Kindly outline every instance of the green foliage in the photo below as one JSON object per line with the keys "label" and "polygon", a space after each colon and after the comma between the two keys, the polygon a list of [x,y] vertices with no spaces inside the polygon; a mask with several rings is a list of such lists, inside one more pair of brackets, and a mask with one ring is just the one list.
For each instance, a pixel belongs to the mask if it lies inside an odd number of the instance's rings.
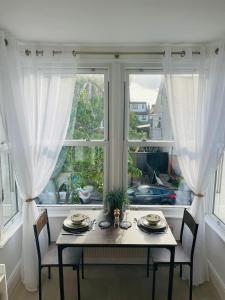
{"label": "green foliage", "polygon": [[138,133],[137,126],[140,125],[136,114],[134,112],[130,112],[129,131],[129,138],[132,139],[146,139],[147,137],[147,133],[142,131]]}
{"label": "green foliage", "polygon": [[80,204],[80,200],[78,191],[77,190],[73,191],[73,192],[72,196],[73,194],[71,202],[74,204]]}
{"label": "green foliage", "polygon": [[142,171],[138,168],[135,166],[133,159],[130,154],[129,152],[128,154],[128,172],[129,176],[134,177],[141,177],[142,175]]}
{"label": "green foliage", "polygon": [[129,202],[126,191],[119,189],[117,190],[112,191],[108,193],[107,192],[106,198],[106,202],[107,202],[110,213],[113,214],[114,209],[120,209],[122,212],[123,206],[124,205],[129,203]]}
{"label": "green foliage", "polygon": [[[75,98],[73,108],[73,115],[70,122],[70,127],[73,131],[72,136],[73,139],[104,139],[103,130],[100,125],[104,119],[104,99],[103,101],[104,92],[101,86],[102,83],[97,84],[96,79],[89,79],[81,77],[76,83],[76,87],[75,88],[76,92],[74,98]],[[71,131],[70,134],[71,137]]]}
{"label": "green foliage", "polygon": [[136,126],[137,127],[139,122],[138,121],[137,115],[133,112],[131,110],[129,119],[130,125],[130,129],[135,130],[133,131],[137,130]]}
{"label": "green foliage", "polygon": [[[72,189],[75,190],[79,187],[83,187],[86,185],[94,185],[98,192],[103,193],[103,169],[104,171],[103,159],[104,153],[102,147],[88,148],[90,147],[66,147],[68,148],[66,160],[64,164],[63,171],[71,173],[71,179],[72,177],[71,183]],[[84,158],[79,160],[79,156]],[[75,158],[78,157],[78,159]]]}
{"label": "green foliage", "polygon": [[[74,93],[74,98],[68,131],[67,134],[67,138],[72,139],[104,139],[104,130],[101,126],[104,120],[104,83],[102,79],[89,75],[78,75]],[[80,203],[79,196],[76,188],[92,185],[97,191],[101,193],[103,192],[104,173],[104,151],[102,147],[64,147],[61,152],[54,175],[55,186],[57,186],[57,177],[62,173],[68,174],[65,191],[73,195],[71,199],[72,203]],[[137,131],[138,120],[136,114],[132,112],[130,114],[130,127],[129,136],[135,138],[143,138],[143,133]],[[132,158],[129,154],[128,165],[128,173],[134,176],[141,176],[142,172],[135,166]],[[125,199],[125,192],[120,191],[116,191],[114,195],[116,200],[114,201],[119,201],[119,198]]]}

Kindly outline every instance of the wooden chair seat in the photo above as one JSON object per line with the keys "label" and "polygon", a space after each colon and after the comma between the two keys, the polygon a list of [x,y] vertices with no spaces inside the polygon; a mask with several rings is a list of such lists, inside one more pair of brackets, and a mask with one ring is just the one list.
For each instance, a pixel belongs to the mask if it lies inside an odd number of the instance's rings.
{"label": "wooden chair seat", "polygon": [[[82,249],[65,248],[63,252],[63,265],[66,266],[75,266],[79,265],[81,256],[82,254]],[[53,242],[52,241],[42,259],[42,266],[58,266],[58,250],[57,245]]]}
{"label": "wooden chair seat", "polygon": [[[154,263],[159,264],[169,264],[170,262],[170,252],[166,249],[158,249],[156,248],[151,250],[151,255],[154,262]],[[174,263],[180,264],[180,263],[184,264],[188,263],[187,264],[191,263],[191,261],[190,257],[188,257],[183,248],[181,244],[178,241],[178,244],[176,248],[175,249],[175,254]]]}

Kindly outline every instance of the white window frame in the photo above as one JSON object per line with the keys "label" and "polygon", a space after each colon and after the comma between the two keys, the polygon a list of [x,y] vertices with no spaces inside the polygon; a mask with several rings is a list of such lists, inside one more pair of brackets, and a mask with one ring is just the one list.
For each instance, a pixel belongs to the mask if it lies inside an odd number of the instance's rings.
{"label": "white window frame", "polygon": [[220,224],[225,231],[225,220],[223,220],[216,214],[215,209],[216,194],[220,194],[221,192],[221,187],[223,174],[222,173],[223,166],[225,162],[225,153],[223,153],[219,164],[216,171],[214,181],[214,189],[213,198],[212,209],[212,213],[213,217],[215,217],[217,221],[217,224]]}
{"label": "white window frame", "polygon": [[[10,237],[21,224],[22,215],[21,206],[21,201],[19,197],[18,193],[14,176],[12,172],[10,180],[13,180],[12,184],[15,184],[15,197],[16,205],[17,209],[14,215],[10,216],[10,218],[5,222],[1,224],[0,225],[0,248],[5,244]],[[0,153],[5,153],[9,154],[9,150],[7,144],[3,142],[0,146]],[[0,217],[3,218],[3,213],[2,209],[3,209],[2,203],[2,199],[0,199]],[[2,182],[1,175],[0,176],[0,192],[4,191],[2,186]],[[9,164],[11,164],[12,163],[10,161]],[[11,165],[9,166],[11,169]]]}
{"label": "white window frame", "polygon": [[[129,109],[129,101],[125,101],[128,94],[127,72],[133,73],[160,74],[164,74],[160,62],[152,64],[138,61],[133,65],[133,58],[130,62],[124,61],[118,61],[100,60],[104,63],[96,63],[95,59],[90,60],[89,64],[85,58],[84,64],[77,68],[79,74],[85,72],[88,74],[92,71],[97,73],[101,71],[105,74],[105,91],[107,98],[105,105],[106,114],[105,115],[106,121],[105,126],[107,133],[104,140],[100,141],[70,140],[65,140],[64,146],[92,146],[104,146],[106,150],[105,156],[104,179],[104,194],[109,191],[115,188],[127,188],[127,155],[126,150],[128,145],[138,145],[140,142],[135,140],[129,141],[125,137],[129,126],[126,113]],[[91,204],[59,204],[40,204],[38,206],[47,208],[51,216],[66,216],[69,211],[75,207],[78,209],[101,209],[105,203],[103,198],[103,205]],[[130,208],[137,210],[147,210],[151,209],[158,210],[163,210],[166,216],[182,218],[183,210],[185,206],[175,205],[177,206],[158,205],[131,205]],[[146,146],[162,147],[167,146],[174,146],[174,141],[170,140],[151,140],[149,141],[142,141],[141,143]]]}

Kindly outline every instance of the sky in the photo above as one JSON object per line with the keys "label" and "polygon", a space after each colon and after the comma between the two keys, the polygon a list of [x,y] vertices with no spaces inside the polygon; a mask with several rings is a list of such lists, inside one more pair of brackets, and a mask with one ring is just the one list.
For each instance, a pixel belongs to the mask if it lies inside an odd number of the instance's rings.
{"label": "sky", "polygon": [[150,106],[156,102],[156,100],[158,93],[160,84],[162,79],[162,75],[154,74],[131,74],[129,78],[130,80],[130,101],[147,101]]}

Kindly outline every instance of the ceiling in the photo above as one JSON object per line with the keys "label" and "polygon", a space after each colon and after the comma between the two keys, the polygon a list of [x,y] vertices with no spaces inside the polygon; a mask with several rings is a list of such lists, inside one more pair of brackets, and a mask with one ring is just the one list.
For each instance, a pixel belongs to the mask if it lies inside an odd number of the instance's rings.
{"label": "ceiling", "polygon": [[168,42],[173,43],[199,43],[215,40],[225,36],[225,0],[104,0],[0,0],[0,27],[6,29],[16,35],[19,39],[32,41],[74,43],[84,45],[144,45],[164,43]]}

